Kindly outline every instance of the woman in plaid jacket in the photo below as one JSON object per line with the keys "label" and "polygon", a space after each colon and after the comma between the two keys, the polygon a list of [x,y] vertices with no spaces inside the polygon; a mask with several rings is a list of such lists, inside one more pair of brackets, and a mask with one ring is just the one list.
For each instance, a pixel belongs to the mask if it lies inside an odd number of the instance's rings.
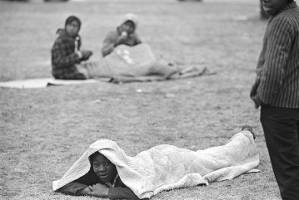
{"label": "woman in plaid jacket", "polygon": [[78,80],[87,79],[86,75],[83,71],[79,70],[80,68],[80,63],[89,59],[93,52],[84,50],[80,50],[81,44],[81,39],[79,35],[80,28],[81,26],[81,22],[79,18],[75,16],[71,16],[66,19],[65,24],[65,28],[57,30],[58,37],[55,41],[51,51],[52,75],[57,79],[71,79]]}

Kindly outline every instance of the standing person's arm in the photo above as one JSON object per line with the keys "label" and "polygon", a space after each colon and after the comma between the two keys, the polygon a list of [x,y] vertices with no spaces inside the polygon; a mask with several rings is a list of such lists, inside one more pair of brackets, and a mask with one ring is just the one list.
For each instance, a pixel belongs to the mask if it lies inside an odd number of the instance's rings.
{"label": "standing person's arm", "polygon": [[254,101],[255,105],[256,109],[257,108],[261,105],[261,101],[257,96],[257,90],[260,83],[261,76],[261,72],[263,68],[263,66],[265,62],[266,43],[267,42],[266,35],[267,37],[267,29],[263,39],[263,44],[262,51],[261,51],[259,56],[257,65],[256,70],[256,78],[254,83],[251,89],[250,94],[250,98]]}
{"label": "standing person's arm", "polygon": [[293,28],[289,22],[285,18],[281,17],[276,19],[275,19],[268,25],[272,26],[270,27],[267,39],[267,48],[265,54],[265,60],[261,69],[260,74],[260,82],[257,89],[257,97],[261,102],[266,104],[270,102],[273,97],[281,90],[281,88],[285,74],[285,69],[291,48],[292,48],[292,44],[295,32]]}
{"label": "standing person's arm", "polygon": [[263,47],[263,48],[261,52],[259,57],[258,62],[256,69],[256,78],[254,83],[252,87],[251,86],[250,97],[254,102],[255,104],[256,109],[257,108],[261,105],[261,101],[257,95],[257,90],[259,86],[261,77],[262,66],[263,66],[265,59],[264,60],[265,52],[265,41]]}

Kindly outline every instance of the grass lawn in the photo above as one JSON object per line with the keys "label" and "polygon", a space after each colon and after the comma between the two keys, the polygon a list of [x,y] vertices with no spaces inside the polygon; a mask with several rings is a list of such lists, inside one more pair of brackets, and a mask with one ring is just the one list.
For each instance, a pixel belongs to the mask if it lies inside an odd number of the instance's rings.
{"label": "grass lawn", "polygon": [[195,150],[223,144],[245,124],[253,125],[257,133],[257,140],[261,161],[259,168],[261,173],[243,175],[231,181],[217,182],[205,187],[198,187],[162,192],[151,199],[156,200],[200,199],[205,200],[279,200],[279,193],[272,171],[259,118],[259,110],[255,110],[249,98],[249,92],[255,77],[255,68],[266,23],[259,20],[258,1],[246,0],[207,0],[202,3],[196,2],[179,2],[175,0],[98,0],[87,3],[79,2],[57,3],[44,3],[37,1],[30,3],[21,3],[0,1],[0,81],[31,78],[50,77],[50,49],[55,37],[56,29],[63,26],[65,18],[71,14],[77,14],[83,21],[82,32],[83,48],[94,50],[94,58],[99,57],[102,41],[106,33],[117,25],[122,15],[128,12],[134,12],[140,16],[138,31],[143,40],[151,45],[156,55],[178,62],[186,66],[195,66],[203,62],[212,71],[216,71],[216,75],[173,81],[146,83],[135,83],[118,85],[103,83],[21,90],[0,88],[0,199],[79,199],[93,199],[89,197],[71,197],[51,192],[51,182],[59,178],[91,143],[100,138],[108,138],[116,141],[130,156],[157,144],[166,143]]}

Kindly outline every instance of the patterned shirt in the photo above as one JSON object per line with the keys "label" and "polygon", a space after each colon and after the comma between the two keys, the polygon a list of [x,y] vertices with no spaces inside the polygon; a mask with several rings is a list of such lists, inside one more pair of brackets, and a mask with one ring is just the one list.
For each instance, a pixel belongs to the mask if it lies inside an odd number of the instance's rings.
{"label": "patterned shirt", "polygon": [[55,41],[51,51],[52,73],[53,75],[58,74],[67,73],[68,71],[73,72],[75,69],[75,64],[79,64],[81,60],[76,52],[80,49],[81,44],[81,40],[79,36],[76,37],[78,38],[74,38],[66,34],[66,33],[63,29],[59,29],[57,32],[59,36],[58,37]]}
{"label": "patterned shirt", "polygon": [[276,15],[271,18],[268,23],[263,42],[263,47],[259,59],[257,67],[257,79],[258,85],[256,94],[261,101],[265,104],[277,107],[290,108],[299,108],[299,11],[296,3],[292,2]]}

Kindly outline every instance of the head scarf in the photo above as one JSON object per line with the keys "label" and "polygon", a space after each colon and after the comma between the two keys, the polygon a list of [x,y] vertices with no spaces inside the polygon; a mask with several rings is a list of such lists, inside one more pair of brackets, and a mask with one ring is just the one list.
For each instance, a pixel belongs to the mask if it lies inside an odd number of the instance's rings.
{"label": "head scarf", "polygon": [[71,16],[70,16],[66,19],[65,24],[65,26],[72,23],[73,21],[77,21],[79,25],[79,29],[81,26],[81,20],[77,17],[73,15]]}
{"label": "head scarf", "polygon": [[136,15],[132,13],[128,13],[121,19],[120,23],[121,25],[128,21],[130,21],[134,23],[135,27],[136,30],[138,23],[138,19],[137,15]]}

